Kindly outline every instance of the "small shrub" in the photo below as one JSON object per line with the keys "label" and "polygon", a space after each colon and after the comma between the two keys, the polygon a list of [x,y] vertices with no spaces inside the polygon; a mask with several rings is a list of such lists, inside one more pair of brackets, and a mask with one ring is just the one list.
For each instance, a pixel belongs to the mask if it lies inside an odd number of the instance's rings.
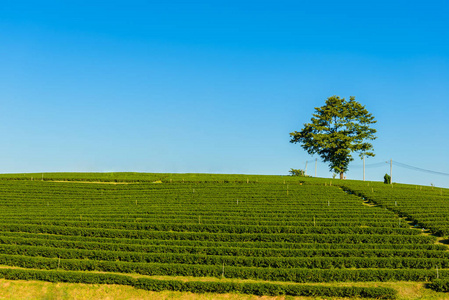
{"label": "small shrub", "polygon": [[295,169],[291,168],[289,172],[291,176],[304,176],[304,170],[299,169]]}

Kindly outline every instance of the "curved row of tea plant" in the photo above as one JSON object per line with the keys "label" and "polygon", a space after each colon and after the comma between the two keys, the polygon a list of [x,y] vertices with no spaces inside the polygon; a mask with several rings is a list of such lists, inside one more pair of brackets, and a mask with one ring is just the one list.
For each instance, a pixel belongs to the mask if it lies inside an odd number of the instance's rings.
{"label": "curved row of tea plant", "polygon": [[[80,241],[68,240],[33,238],[26,238],[10,236],[0,236],[0,249],[5,245],[13,245],[42,246],[54,248],[69,249],[120,251],[128,253],[170,253],[191,254],[236,256],[261,257],[386,257],[445,258],[449,258],[449,252],[437,251],[446,249],[441,245],[424,245],[414,244],[398,245],[394,248],[387,249],[383,248],[370,248],[366,245],[363,249],[357,248],[352,248],[348,249],[347,244],[329,244],[334,247],[324,249],[310,246],[316,244],[297,244],[298,249],[286,248],[259,248],[255,245],[244,247],[227,247],[217,244],[213,247],[205,245],[179,245],[153,244],[143,245],[101,242],[90,242],[80,239]],[[424,248],[419,248],[419,246],[428,246]],[[428,251],[421,251],[424,249]]]}
{"label": "curved row of tea plant", "polygon": [[135,278],[123,275],[98,273],[49,271],[14,269],[0,269],[0,278],[12,280],[37,280],[53,282],[87,283],[90,284],[114,284],[127,285],[142,289],[153,291],[161,291],[165,290],[198,293],[227,293],[234,292],[246,294],[265,295],[275,296],[279,295],[302,296],[356,297],[383,299],[394,299],[397,293],[394,289],[382,287],[345,287],[287,284],[259,283],[244,283],[209,281],[194,281],[166,280],[160,280],[148,278]]}
{"label": "curved row of tea plant", "polygon": [[432,187],[422,187],[407,185],[396,185],[398,184],[389,185],[377,183],[365,183],[348,181],[340,185],[376,204],[386,208],[397,213],[401,216],[413,220],[415,227],[422,228],[440,236],[449,236],[449,190]]}

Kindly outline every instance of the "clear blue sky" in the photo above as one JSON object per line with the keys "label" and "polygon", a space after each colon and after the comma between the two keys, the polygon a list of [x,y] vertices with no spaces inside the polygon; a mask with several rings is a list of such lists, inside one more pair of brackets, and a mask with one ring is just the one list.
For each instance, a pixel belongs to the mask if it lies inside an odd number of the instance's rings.
{"label": "clear blue sky", "polygon": [[[374,143],[376,157],[367,160],[367,164],[393,160],[422,168],[449,173],[449,5],[447,1],[137,1],[44,1],[3,1],[0,13],[0,133],[2,144],[0,151],[0,172],[99,171],[194,172],[266,174],[286,174],[291,167],[304,168],[305,161],[312,159],[299,146],[289,143],[289,133],[302,128],[310,119],[315,107],[323,105],[326,98],[335,95],[348,98],[353,94],[377,119],[378,138]],[[449,177],[432,175],[394,167],[394,181],[449,186]],[[367,169],[367,179],[380,181],[389,168],[383,167]],[[361,180],[360,159],[356,159],[347,177]],[[318,164],[318,176],[331,177],[326,165]]]}

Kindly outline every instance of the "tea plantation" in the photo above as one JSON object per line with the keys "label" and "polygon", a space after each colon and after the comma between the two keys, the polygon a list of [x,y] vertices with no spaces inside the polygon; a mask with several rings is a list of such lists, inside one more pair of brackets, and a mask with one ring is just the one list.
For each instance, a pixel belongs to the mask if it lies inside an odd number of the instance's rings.
{"label": "tea plantation", "polygon": [[[154,291],[162,290],[223,293],[236,292],[243,294],[342,297],[395,298],[396,289],[375,286],[363,287],[347,285],[316,285],[324,282],[343,283],[405,281],[428,282],[428,286],[442,292],[447,291],[449,276],[449,253],[443,237],[449,235],[449,191],[437,188],[337,180],[282,176],[183,174],[101,173],[47,173],[43,174],[5,174],[0,176],[0,278],[66,282],[121,284]],[[218,279],[204,281],[205,276]],[[199,280],[183,280],[193,277]]]}

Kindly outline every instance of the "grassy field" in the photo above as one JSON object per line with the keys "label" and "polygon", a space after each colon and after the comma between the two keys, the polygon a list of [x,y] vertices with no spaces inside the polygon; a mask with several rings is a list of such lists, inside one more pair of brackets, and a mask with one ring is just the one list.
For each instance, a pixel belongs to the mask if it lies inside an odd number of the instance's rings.
{"label": "grassy field", "polygon": [[[42,174],[0,174],[0,259],[1,297],[12,299],[267,299],[341,299],[334,295],[351,295],[351,300],[360,297],[393,297],[394,290],[398,299],[448,299],[448,294],[435,292],[425,287],[436,278],[449,278],[449,252],[446,244],[449,231],[449,190],[407,185],[387,185],[377,182],[344,181],[309,177],[203,174],[81,173],[46,173]],[[291,295],[316,295],[312,297],[295,297]]]}

